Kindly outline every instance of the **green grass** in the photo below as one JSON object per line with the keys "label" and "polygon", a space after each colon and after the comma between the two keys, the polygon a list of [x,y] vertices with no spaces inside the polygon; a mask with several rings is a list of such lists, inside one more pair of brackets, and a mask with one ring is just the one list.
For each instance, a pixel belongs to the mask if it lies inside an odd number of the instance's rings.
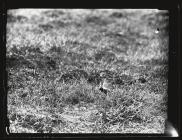
{"label": "green grass", "polygon": [[[167,86],[168,81],[167,77],[168,71],[168,51],[167,14],[163,11],[150,12],[138,10],[139,11],[121,10],[84,10],[76,9],[72,10],[68,9],[56,10],[38,10],[34,12],[36,10],[20,10],[8,11],[7,36],[7,53],[6,57],[8,76],[8,115],[10,122],[10,131],[14,133],[114,133],[164,133],[165,120],[167,119]],[[107,98],[99,89],[99,83],[101,80],[98,74],[102,71],[109,71],[111,76],[115,75],[114,80],[121,76],[124,84],[116,84],[114,89],[109,92]],[[130,77],[129,80],[136,81],[132,84],[128,84],[126,79],[122,77]],[[147,82],[141,83],[138,79],[143,76]],[[161,31],[157,34],[154,32],[157,27]]]}

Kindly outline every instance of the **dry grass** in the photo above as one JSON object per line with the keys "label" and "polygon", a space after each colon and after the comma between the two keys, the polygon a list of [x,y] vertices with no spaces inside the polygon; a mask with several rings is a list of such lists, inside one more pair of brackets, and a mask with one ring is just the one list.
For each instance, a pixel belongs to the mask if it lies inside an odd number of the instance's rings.
{"label": "dry grass", "polygon": [[[10,129],[12,133],[115,133],[163,133],[164,129],[165,121],[167,117],[167,92],[168,54],[167,15],[164,11],[152,10],[145,11],[137,10],[87,10],[77,9],[71,10],[67,9],[57,10],[25,10],[22,9],[9,11],[7,30],[7,55],[6,59],[7,63],[8,79],[8,114],[10,122]],[[99,75],[101,71],[106,71],[106,77],[111,79],[115,87],[109,91],[107,96],[100,91],[98,87],[102,79]],[[155,29],[159,28],[160,32],[156,34]]]}

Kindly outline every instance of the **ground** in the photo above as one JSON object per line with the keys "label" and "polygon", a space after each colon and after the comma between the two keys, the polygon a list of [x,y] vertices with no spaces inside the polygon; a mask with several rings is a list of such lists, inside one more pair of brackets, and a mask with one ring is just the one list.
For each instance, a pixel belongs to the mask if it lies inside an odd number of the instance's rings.
{"label": "ground", "polygon": [[[62,9],[58,10],[46,9],[19,9],[17,10],[9,10],[7,21],[6,67],[8,74],[8,116],[10,123],[10,131],[13,133],[163,133],[164,129],[165,121],[167,117],[168,49],[168,11],[152,10],[86,9]],[[109,91],[107,95],[101,92],[98,87],[100,82],[104,79],[99,74],[104,72],[105,78],[109,79],[115,88]]]}

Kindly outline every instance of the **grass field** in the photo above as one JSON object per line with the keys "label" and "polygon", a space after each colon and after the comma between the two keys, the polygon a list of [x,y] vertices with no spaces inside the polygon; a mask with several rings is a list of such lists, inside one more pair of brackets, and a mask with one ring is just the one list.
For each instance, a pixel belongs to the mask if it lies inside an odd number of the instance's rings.
{"label": "grass field", "polygon": [[[13,133],[164,133],[165,120],[167,119],[168,55],[168,15],[167,11],[149,10],[87,9],[62,9],[58,10],[46,9],[20,9],[8,11],[7,25],[6,64],[6,68],[8,72],[8,115],[10,123],[10,131]],[[99,85],[103,79],[99,73],[104,73],[105,79],[109,79],[114,88],[108,91],[107,96],[99,90]]]}

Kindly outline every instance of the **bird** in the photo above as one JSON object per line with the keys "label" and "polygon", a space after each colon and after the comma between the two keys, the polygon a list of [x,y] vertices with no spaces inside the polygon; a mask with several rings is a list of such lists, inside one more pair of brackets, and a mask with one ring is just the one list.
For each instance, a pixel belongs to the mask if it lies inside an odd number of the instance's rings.
{"label": "bird", "polygon": [[104,78],[100,83],[99,88],[100,91],[107,95],[108,91],[109,93],[113,87],[112,88],[112,84],[108,79]]}

